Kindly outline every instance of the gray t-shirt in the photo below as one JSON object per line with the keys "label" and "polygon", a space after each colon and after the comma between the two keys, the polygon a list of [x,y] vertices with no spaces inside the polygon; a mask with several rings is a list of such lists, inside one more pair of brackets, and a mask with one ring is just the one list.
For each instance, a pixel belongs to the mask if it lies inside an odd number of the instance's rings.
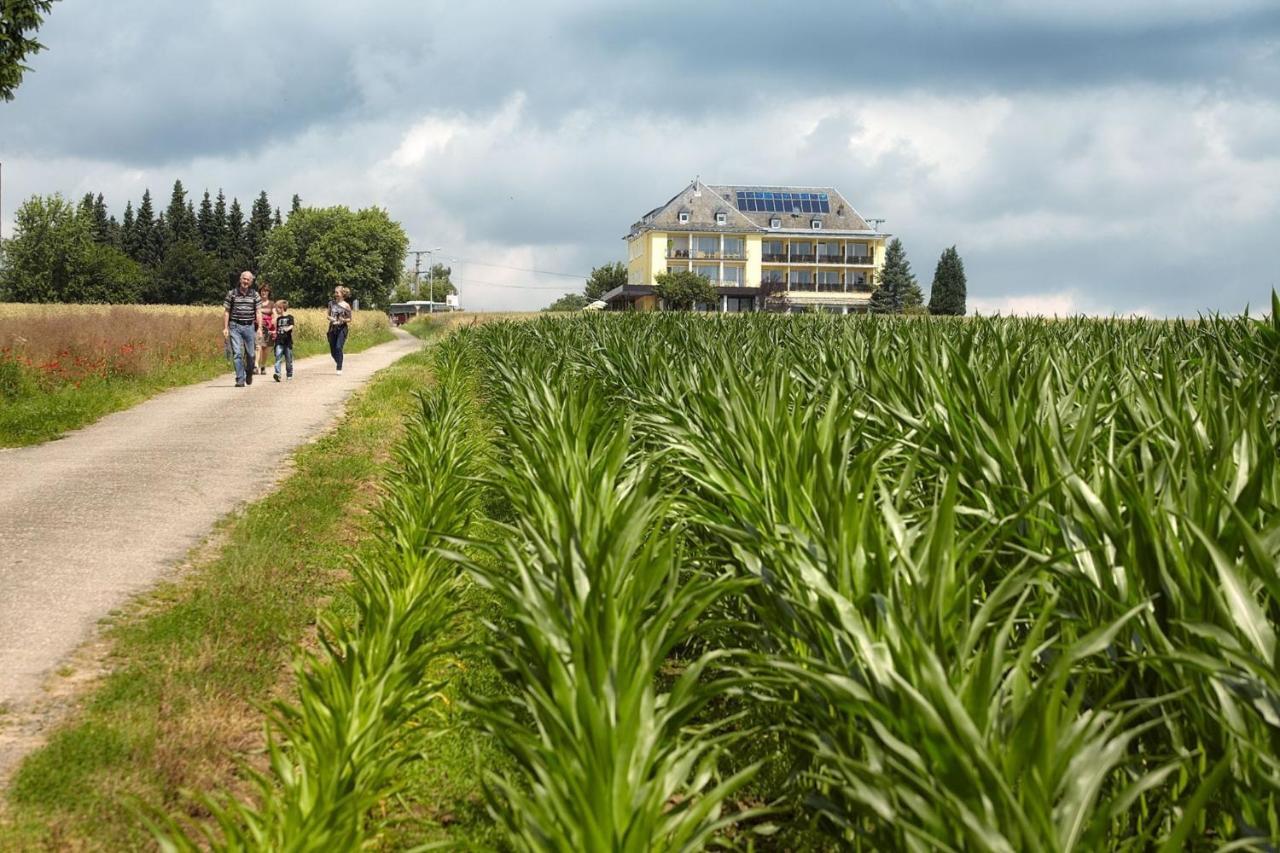
{"label": "gray t-shirt", "polygon": [[349,323],[352,317],[351,307],[344,302],[330,301],[328,308],[328,318],[330,325],[345,325]]}

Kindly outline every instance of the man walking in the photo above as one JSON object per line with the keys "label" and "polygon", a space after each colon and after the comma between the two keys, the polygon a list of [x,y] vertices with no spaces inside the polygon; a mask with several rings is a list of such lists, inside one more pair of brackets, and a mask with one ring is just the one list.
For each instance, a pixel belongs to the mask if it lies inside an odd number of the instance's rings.
{"label": "man walking", "polygon": [[236,388],[252,384],[254,372],[255,333],[261,322],[261,306],[258,293],[252,288],[254,277],[250,271],[243,271],[239,278],[238,287],[228,291],[224,303],[224,338],[231,343],[236,376]]}

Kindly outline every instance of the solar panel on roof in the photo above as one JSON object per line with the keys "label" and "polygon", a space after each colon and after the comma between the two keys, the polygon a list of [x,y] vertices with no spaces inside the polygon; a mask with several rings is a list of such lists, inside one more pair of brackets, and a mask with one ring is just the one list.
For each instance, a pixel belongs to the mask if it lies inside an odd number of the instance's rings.
{"label": "solar panel on roof", "polygon": [[749,212],[792,212],[798,210],[808,213],[830,213],[829,195],[825,193],[779,192],[766,191],[735,191],[737,209]]}

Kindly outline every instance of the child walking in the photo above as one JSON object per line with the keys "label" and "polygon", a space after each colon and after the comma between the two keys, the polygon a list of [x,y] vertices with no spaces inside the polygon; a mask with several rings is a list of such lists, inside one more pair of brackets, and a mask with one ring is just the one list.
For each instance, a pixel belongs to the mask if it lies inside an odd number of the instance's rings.
{"label": "child walking", "polygon": [[282,299],[276,303],[275,330],[275,355],[274,378],[276,382],[281,381],[281,366],[283,361],[286,369],[285,378],[290,381],[293,377],[293,339],[294,319],[292,315],[288,313],[289,305],[287,300]]}

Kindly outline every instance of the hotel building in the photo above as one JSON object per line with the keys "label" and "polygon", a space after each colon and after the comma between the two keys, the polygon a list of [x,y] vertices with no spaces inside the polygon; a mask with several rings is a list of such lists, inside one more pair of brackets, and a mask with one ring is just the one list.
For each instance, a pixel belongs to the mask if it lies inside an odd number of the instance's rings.
{"label": "hotel building", "polygon": [[625,238],[628,246],[628,283],[602,296],[611,310],[655,310],[661,307],[655,289],[656,277],[665,271],[690,270],[711,280],[719,304],[701,306],[703,310],[734,312],[766,310],[799,312],[817,310],[838,313],[866,312],[884,256],[885,242],[890,237],[870,225],[837,190],[827,187],[727,186],[693,182],[668,202],[644,215]]}

